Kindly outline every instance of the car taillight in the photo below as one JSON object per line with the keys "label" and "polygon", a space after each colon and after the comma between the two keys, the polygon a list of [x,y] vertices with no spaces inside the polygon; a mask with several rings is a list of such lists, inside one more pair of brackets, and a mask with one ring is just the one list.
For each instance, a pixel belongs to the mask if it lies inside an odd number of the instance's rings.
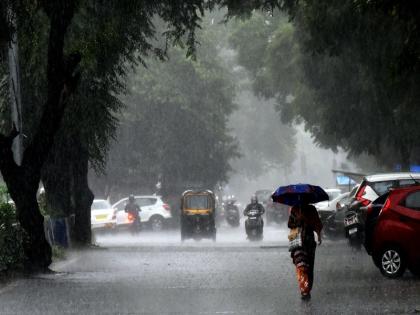
{"label": "car taillight", "polygon": [[165,210],[170,211],[171,209],[169,205],[165,203],[162,205]]}

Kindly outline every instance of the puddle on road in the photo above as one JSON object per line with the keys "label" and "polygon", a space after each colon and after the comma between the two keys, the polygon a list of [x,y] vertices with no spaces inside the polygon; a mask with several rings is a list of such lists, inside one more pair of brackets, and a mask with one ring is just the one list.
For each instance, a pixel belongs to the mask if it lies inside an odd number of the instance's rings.
{"label": "puddle on road", "polygon": [[268,226],[264,227],[264,239],[260,242],[251,242],[247,240],[244,227],[232,228],[226,226],[218,227],[217,234],[217,242],[208,239],[204,239],[197,241],[191,239],[187,240],[182,243],[180,239],[180,232],[177,230],[170,230],[158,232],[147,231],[143,231],[136,235],[132,235],[127,231],[119,231],[115,233],[99,233],[95,234],[95,241],[99,246],[108,247],[124,247],[147,246],[163,246],[167,247],[174,246],[197,247],[219,247],[242,246],[260,247],[265,246],[273,247],[274,246],[283,246],[287,245],[288,228],[277,226]]}

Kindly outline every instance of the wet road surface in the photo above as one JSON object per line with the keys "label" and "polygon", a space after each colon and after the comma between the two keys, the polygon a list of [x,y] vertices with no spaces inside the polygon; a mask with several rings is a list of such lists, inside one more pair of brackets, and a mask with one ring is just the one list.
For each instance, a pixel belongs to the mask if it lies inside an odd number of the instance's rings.
{"label": "wet road surface", "polygon": [[179,233],[175,231],[158,233],[144,232],[135,237],[125,233],[113,235],[97,235],[97,241],[102,248],[70,253],[66,260],[54,264],[53,268],[58,274],[33,276],[29,278],[18,279],[0,288],[0,314],[388,314],[413,314],[420,311],[420,280],[407,272],[404,278],[397,280],[385,279],[373,265],[368,255],[350,251],[344,242],[325,242],[317,251],[315,285],[310,302],[300,300],[293,267],[285,242],[287,231],[283,229],[267,227],[263,243],[250,243],[244,240],[243,229],[230,229],[226,227],[220,229],[217,242],[207,241],[188,241],[183,244],[179,243]]}

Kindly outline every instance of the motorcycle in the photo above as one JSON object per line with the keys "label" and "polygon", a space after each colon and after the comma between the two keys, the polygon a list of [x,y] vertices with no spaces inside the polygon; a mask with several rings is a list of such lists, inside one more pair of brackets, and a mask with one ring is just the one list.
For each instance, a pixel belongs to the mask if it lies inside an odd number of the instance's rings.
{"label": "motorcycle", "polygon": [[346,212],[346,216],[344,220],[344,224],[346,233],[346,237],[348,238],[349,244],[352,247],[360,251],[364,242],[364,225],[359,209],[358,205],[352,207]]}
{"label": "motorcycle", "polygon": [[233,227],[238,227],[240,223],[239,209],[238,208],[235,204],[231,203],[228,203],[225,207],[225,214],[226,220],[229,225]]}
{"label": "motorcycle", "polygon": [[343,208],[340,208],[335,211],[333,211],[326,215],[324,217],[321,221],[323,224],[323,230],[326,236],[327,237],[331,239],[337,239],[345,237],[346,233],[345,232],[345,228],[344,221],[346,213]]}
{"label": "motorcycle", "polygon": [[245,226],[247,237],[250,241],[255,241],[264,239],[263,238],[263,224],[264,226],[263,220],[261,216],[261,213],[256,209],[252,209],[246,214],[248,218],[245,222]]}
{"label": "motorcycle", "polygon": [[138,233],[141,229],[141,222],[139,214],[135,214],[130,212],[128,214],[128,219],[130,223],[129,229],[131,233],[132,234],[134,235]]}

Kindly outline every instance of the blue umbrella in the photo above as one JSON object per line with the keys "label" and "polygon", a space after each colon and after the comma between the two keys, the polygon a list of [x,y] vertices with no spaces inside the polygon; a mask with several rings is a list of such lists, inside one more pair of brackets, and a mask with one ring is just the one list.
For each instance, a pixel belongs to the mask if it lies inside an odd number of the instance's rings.
{"label": "blue umbrella", "polygon": [[329,200],[328,194],[324,191],[321,187],[308,184],[297,184],[295,185],[281,186],[272,194],[272,198],[274,202],[285,204],[291,206],[316,203],[322,201]]}

